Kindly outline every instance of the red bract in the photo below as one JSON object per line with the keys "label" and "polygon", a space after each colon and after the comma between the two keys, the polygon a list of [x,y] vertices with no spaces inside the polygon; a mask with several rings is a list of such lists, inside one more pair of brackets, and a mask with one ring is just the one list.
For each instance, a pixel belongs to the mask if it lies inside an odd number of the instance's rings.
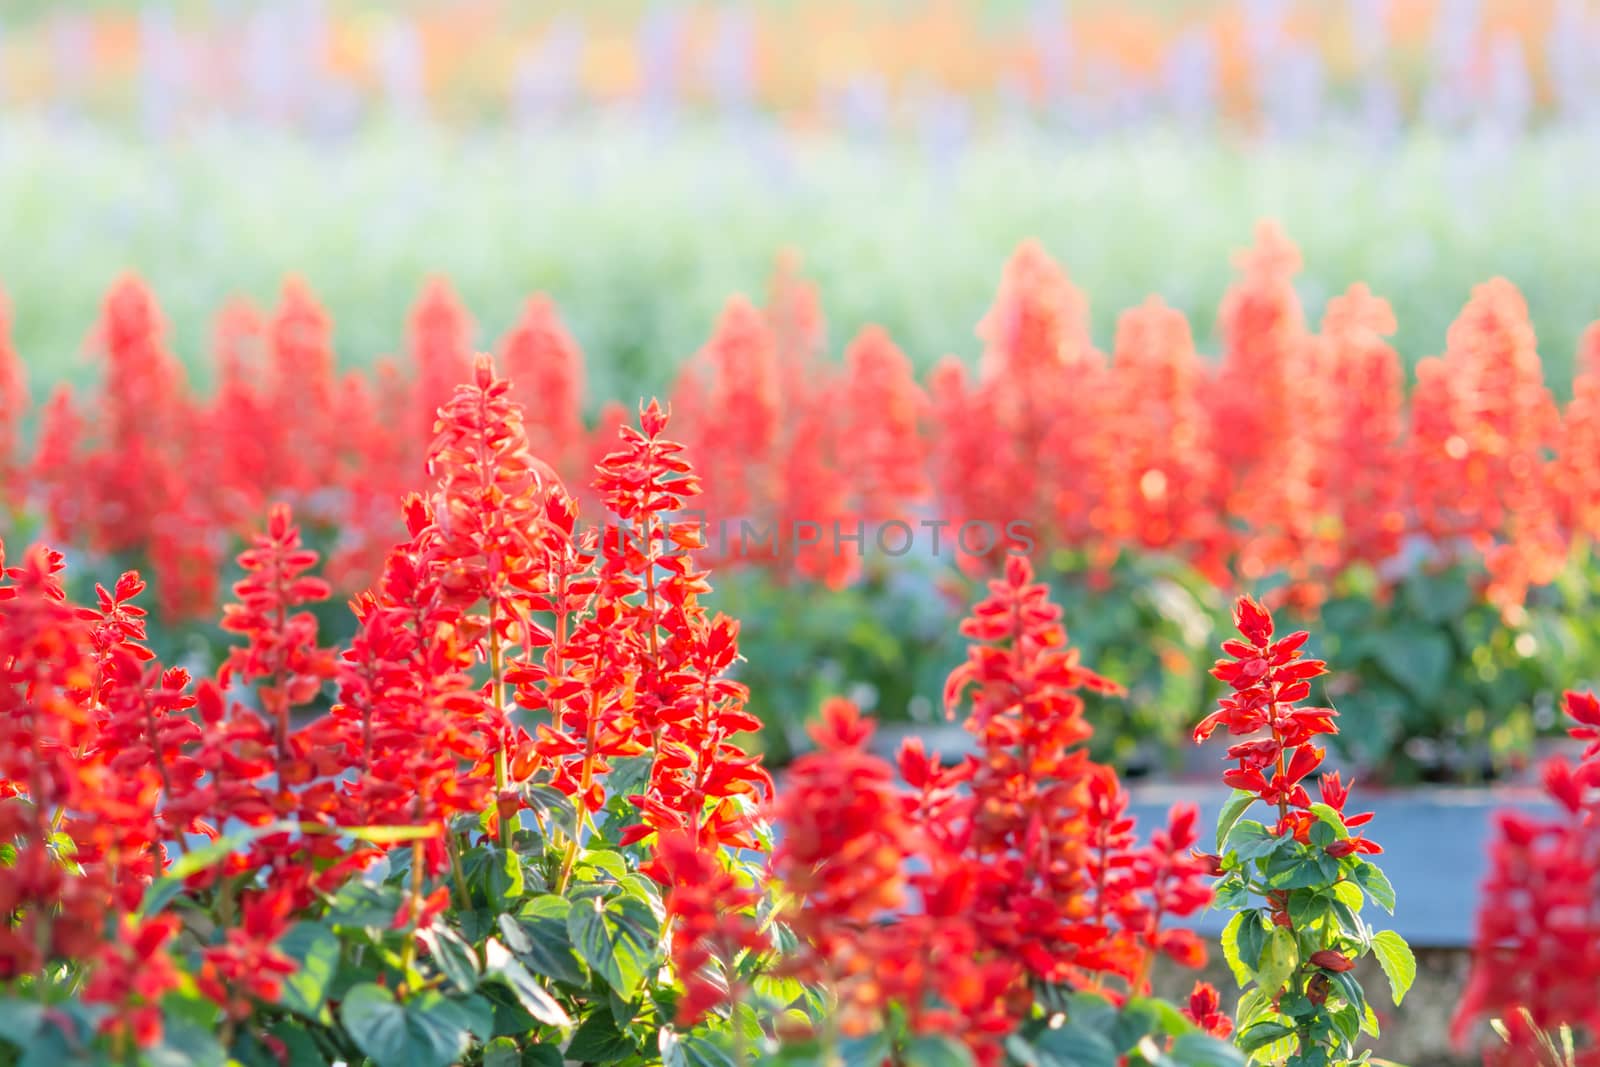
{"label": "red bract", "polygon": [[1186,318],[1154,297],[1144,305],[1119,317],[1106,401],[1103,488],[1094,523],[1114,545],[1180,552],[1213,578],[1226,575],[1230,549],[1228,529],[1221,519],[1222,470],[1215,455],[1212,427],[1204,405],[1207,368],[1195,351]]}
{"label": "red bract", "polygon": [[[1573,400],[1561,418],[1548,397],[1521,296],[1504,280],[1478,288],[1452,330],[1445,356],[1421,361],[1410,400],[1404,398],[1389,306],[1359,285],[1330,301],[1319,335],[1308,331],[1293,287],[1300,255],[1277,228],[1263,226],[1220,310],[1224,356],[1216,369],[1195,354],[1184,316],[1154,301],[1123,316],[1109,367],[1092,346],[1085,298],[1037,244],[1020,246],[979,329],[984,348],[974,378],[954,357],[937,364],[920,386],[888,334],[870,328],[830,364],[815,290],[782,261],[765,307],[733,299],[676,383],[677,429],[704,480],[710,563],[764,567],[778,580],[843,584],[883,575],[867,545],[904,541],[901,530],[953,550],[964,570],[990,574],[1015,542],[1013,522],[1032,540],[1074,550],[1098,580],[1124,551],[1173,553],[1220,586],[1279,578],[1272,602],[1313,609],[1352,566],[1371,573],[1380,597],[1414,565],[1483,564],[1485,596],[1511,614],[1529,589],[1552,580],[1575,537],[1600,533],[1600,476],[1591,460],[1597,401],[1590,386],[1600,329],[1585,335]],[[313,530],[339,530],[328,575],[343,592],[364,588],[399,534],[393,503],[413,486],[423,439],[394,427],[431,425],[469,369],[470,318],[442,280],[428,284],[411,315],[405,371],[384,360],[335,376],[328,319],[303,284],[291,280],[270,317],[230,304],[218,322],[214,399],[191,397],[149,291],[129,278],[111,290],[96,341],[106,360],[106,384],[76,404],[62,392],[44,410],[32,463],[16,456],[15,426],[22,399],[15,358],[0,359],[0,432],[10,497],[43,511],[56,538],[117,555],[138,555],[155,579],[163,615],[197,619],[212,608],[225,547],[272,499],[290,499]],[[521,387],[530,447],[593,513],[586,472],[609,452],[625,409],[608,405],[590,431],[579,418],[584,358],[547,299],[536,296],[501,345]]]}
{"label": "red bract", "polygon": [[1361,563],[1377,568],[1397,555],[1406,526],[1406,481],[1401,444],[1405,429],[1402,369],[1396,352],[1382,340],[1396,330],[1396,321],[1388,304],[1359,283],[1330,301],[1323,318],[1321,339],[1330,368],[1337,412],[1330,421],[1328,484],[1329,508],[1337,515],[1342,535],[1340,567]]}
{"label": "red bract", "polygon": [[706,346],[685,367],[673,397],[673,406],[688,419],[695,433],[686,440],[687,453],[708,489],[707,507],[715,514],[732,518],[754,514],[760,504],[772,498],[774,453],[780,441],[781,398],[775,336],[761,312],[741,297],[727,303]]}
{"label": "red bract", "polygon": [[1303,837],[1313,818],[1309,812],[1312,801],[1303,783],[1322,763],[1324,750],[1312,743],[1317,736],[1337,733],[1334,709],[1299,705],[1310,693],[1310,680],[1327,672],[1321,660],[1303,658],[1302,646],[1310,636],[1302,630],[1273,642],[1273,620],[1267,610],[1249,597],[1240,597],[1234,611],[1234,623],[1244,640],[1225,641],[1222,648],[1231,658],[1218,661],[1211,673],[1232,689],[1221,699],[1219,710],[1208,715],[1193,731],[1196,743],[1207,740],[1218,726],[1225,726],[1231,735],[1256,738],[1237,742],[1228,749],[1228,757],[1238,761],[1238,767],[1222,776],[1225,784],[1252,793],[1279,811],[1275,833]]}
{"label": "red bract", "polygon": [[1218,991],[1208,983],[1197,982],[1182,1013],[1204,1031],[1218,1038],[1226,1038],[1233,1032],[1232,1017],[1222,1008]]}
{"label": "red bract", "polygon": [[435,278],[428,282],[410,314],[408,340],[411,360],[415,370],[414,418],[421,436],[413,439],[427,440],[432,434],[437,411],[454,395],[457,384],[469,378],[472,370],[471,336],[473,325],[469,315],[446,280]]}
{"label": "red bract", "polygon": [[[139,733],[130,722],[136,701],[144,700],[143,726],[159,720],[137,658],[117,646],[103,662],[95,658],[97,613],[78,610],[66,601],[59,583],[60,555],[35,547],[0,575],[0,837],[16,850],[0,878],[0,975],[8,981],[62,962],[91,960],[99,963],[82,997],[112,1009],[102,1026],[144,1045],[159,1039],[162,1025],[154,1002],[177,981],[160,948],[172,930],[161,922],[145,927],[128,918],[161,863],[157,808],[162,786],[158,769],[145,759],[126,759],[100,737],[101,718],[114,730]],[[76,844],[71,872],[56,854],[57,832]],[[108,919],[121,922],[125,939],[120,946],[107,941]],[[151,733],[162,747],[179,741],[158,728]],[[90,705],[91,693],[105,702],[103,712]]]}
{"label": "red bract", "polygon": [[1300,396],[1330,393],[1328,359],[1307,331],[1292,279],[1302,266],[1298,250],[1274,223],[1257,226],[1255,246],[1235,259],[1243,276],[1225,296],[1218,318],[1224,341],[1223,361],[1214,385],[1213,416],[1219,431],[1217,449],[1231,480],[1225,514],[1245,527],[1234,568],[1247,582],[1282,573],[1291,579],[1284,597],[1303,606],[1314,606],[1323,594],[1322,580],[1336,559],[1336,547],[1327,524],[1331,421],[1328,409],[1299,403]]}
{"label": "red bract", "polygon": [[336,483],[339,454],[345,446],[336,416],[337,387],[331,338],[331,321],[302,281],[292,277],[284,283],[279,307],[267,324],[271,366],[266,404],[272,415],[267,424],[274,439],[271,457],[275,468],[275,483],[269,487],[279,492],[291,492],[304,508],[325,488]]}
{"label": "red bract", "polygon": [[561,321],[553,302],[543,296],[535,296],[526,303],[521,317],[501,342],[499,362],[508,378],[515,383],[515,399],[522,409],[531,450],[564,478],[579,484],[589,473],[583,465],[584,428],[581,419],[584,382],[583,354]]}
{"label": "red bract", "polygon": [[304,547],[287,505],[276,505],[270,512],[266,534],[256,537],[252,547],[236,559],[247,575],[232,588],[237,601],[224,607],[221,629],[245,637],[247,645],[231,649],[217,679],[225,687],[234,680],[254,687],[254,697],[276,733],[280,778],[284,785],[302,784],[289,767],[292,710],[312,701],[323,683],[335,673],[332,653],[316,646],[316,620],[309,612],[296,610],[329,597],[328,583],[309,574],[319,555]]}
{"label": "red bract", "polygon": [[[1098,470],[1095,397],[1104,379],[1104,360],[1092,345],[1087,330],[1087,299],[1038,245],[1030,242],[1020,247],[1007,264],[997,297],[977,329],[984,346],[977,384],[968,388],[957,372],[945,369],[931,386],[936,434],[951,439],[948,448],[934,448],[935,483],[941,491],[945,516],[958,523],[978,521],[999,529],[1015,519],[1034,524],[1039,539],[1076,546],[1085,542],[1099,488],[1093,473]],[[996,537],[986,548],[961,546],[961,554],[998,560],[1004,549]]]}
{"label": "red bract", "polygon": [[628,837],[670,830],[688,832],[713,852],[720,846],[748,847],[752,804],[770,792],[770,779],[756,758],[747,755],[730,739],[761,724],[743,708],[748,691],[726,675],[737,656],[737,623],[722,616],[709,617],[697,599],[710,589],[691,554],[703,544],[699,524],[669,518],[699,492],[698,482],[681,456],[682,446],[663,437],[668,416],[653,403],[641,413],[641,430],[625,429],[623,448],[602,462],[594,485],[611,511],[628,525],[603,532],[603,571],[618,594],[638,594],[639,600],[620,604],[621,619],[595,634],[595,639],[616,646],[618,633],[628,634],[637,665],[632,715],[638,726],[637,745],[655,752],[648,788],[640,801],[645,816],[640,828]]}
{"label": "red bract", "polygon": [[723,868],[715,851],[707,851],[693,834],[673,830],[660,836],[651,861],[642,869],[667,889],[665,908],[670,929],[672,966],[686,991],[675,1012],[679,1025],[691,1027],[715,1007],[742,1001],[745,992],[736,976],[735,961],[742,951],[759,951],[767,946],[747,914],[760,901],[756,888],[741,883]]}
{"label": "red bract", "polygon": [[1529,586],[1551,581],[1565,557],[1565,544],[1554,523],[1546,450],[1553,444],[1558,426],[1555,407],[1545,387],[1525,302],[1510,282],[1498,279],[1475,288],[1471,300],[1451,327],[1445,356],[1418,363],[1418,387],[1413,395],[1412,474],[1418,522],[1449,558],[1480,554],[1490,571],[1488,597],[1504,609],[1520,603]]}
{"label": "red bract", "polygon": [[910,362],[880,328],[867,328],[849,345],[844,354],[846,367],[834,416],[841,435],[839,450],[859,516],[869,523],[904,518],[926,493],[924,443],[920,427],[927,401],[915,380]]}
{"label": "red bract", "polygon": [[1558,453],[1551,475],[1564,526],[1571,531],[1583,533],[1592,540],[1600,535],[1600,322],[1590,324],[1582,336],[1575,364],[1577,371],[1573,380],[1573,397],[1562,417]]}

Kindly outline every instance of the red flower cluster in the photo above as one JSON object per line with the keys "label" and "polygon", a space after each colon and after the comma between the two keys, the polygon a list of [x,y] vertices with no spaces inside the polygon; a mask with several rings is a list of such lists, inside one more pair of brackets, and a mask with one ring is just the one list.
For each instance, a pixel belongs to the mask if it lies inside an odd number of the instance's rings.
{"label": "red flower cluster", "polygon": [[[754,892],[723,870],[733,850],[759,848],[753,822],[772,782],[732,738],[760,724],[743,709],[744,689],[725,676],[737,656],[737,625],[697,605],[708,586],[690,553],[701,544],[698,525],[670,519],[697,487],[654,404],[602,465],[595,487],[618,522],[580,531],[575,504],[548,467],[533,457],[511,386],[480,356],[469,384],[457,387],[439,409],[426,459],[435,487],[403,504],[407,538],[389,552],[377,582],[353,602],[359,629],[342,654],[319,646],[310,605],[330,596],[286,504],[272,507],[266,528],[237,559],[243,572],[221,626],[241,639],[215,675],[192,688],[186,671],[162,668],[144,644],[143,581],[129,572],[88,609],[67,602],[60,554],[32,548],[0,582],[0,839],[17,846],[0,875],[0,979],[38,974],[64,960],[86,968],[85,1001],[109,1006],[105,1030],[142,1047],[160,1039],[159,997],[180,980],[167,951],[179,922],[138,910],[151,882],[169,868],[168,848],[191,851],[191,837],[249,830],[243,841],[186,876],[187,891],[213,894],[233,924],[202,934],[194,985],[236,1021],[277,1000],[293,964],[276,946],[296,919],[381,854],[382,842],[411,839],[412,887],[395,918],[396,928],[422,934],[450,897],[434,880],[449,869],[453,816],[472,813],[495,836],[520,817],[527,782],[540,775],[595,810],[613,758],[647,755],[653,760],[632,840],[656,834],[651,873],[667,887],[674,963],[687,991],[682,1014],[691,1022],[729,994],[702,970],[758,945],[758,933],[732,905]],[[319,321],[304,308],[279,345],[311,373]],[[437,303],[421,333],[437,361],[449,353],[448,304]],[[148,322],[114,344],[150,362],[155,354]],[[511,720],[512,700],[551,715],[533,736]],[[338,697],[327,714],[305,722],[333,683]],[[575,854],[589,821],[566,832]]]}
{"label": "red flower cluster", "polygon": [[[1300,705],[1311,692],[1310,680],[1328,672],[1324,661],[1303,658],[1302,647],[1310,635],[1302,630],[1273,641],[1274,626],[1270,613],[1250,597],[1238,598],[1233,620],[1243,640],[1228,640],[1222,646],[1231,658],[1218,661],[1211,673],[1232,690],[1193,731],[1196,743],[1205,741],[1222,725],[1232,736],[1248,738],[1232,744],[1226,754],[1239,765],[1223,775],[1223,783],[1254,795],[1280,812],[1274,834],[1290,834],[1305,844],[1315,817],[1310,810],[1313,802],[1304,782],[1320,768],[1326,751],[1314,743],[1318,736],[1337,734],[1335,709]],[[1336,772],[1320,776],[1320,800],[1339,812],[1346,827],[1358,827],[1371,820],[1370,814],[1345,815],[1344,808],[1349,791]],[[1337,858],[1357,853],[1377,854],[1382,851],[1378,844],[1355,834],[1325,846],[1328,854]]]}
{"label": "red flower cluster", "polygon": [[741,952],[760,952],[768,946],[746,915],[760,901],[757,888],[741,882],[721,865],[715,852],[707,851],[692,834],[672,830],[658,839],[653,860],[644,870],[668,889],[664,907],[669,918],[672,965],[686,992],[676,1007],[678,1024],[690,1027],[716,1006],[743,1001],[745,993],[734,965]]}
{"label": "red flower cluster", "polygon": [[796,966],[801,976],[827,982],[840,996],[840,1024],[849,1033],[882,1028],[891,1004],[902,1010],[912,1032],[960,1035],[983,1063],[999,1062],[1002,1040],[1030,1010],[1037,981],[1121,995],[1146,991],[1150,961],[1159,953],[1192,967],[1204,962],[1204,948],[1189,931],[1163,929],[1164,919],[1191,915],[1210,901],[1206,866],[1191,853],[1197,837],[1194,808],[1174,808],[1169,827],[1139,845],[1115,773],[1090,762],[1081,744],[1090,734],[1080,690],[1115,692],[1117,687],[1081,665],[1044,586],[1034,583],[1027,559],[1014,555],[962,628],[972,642],[968,660],[951,674],[945,693],[952,716],[964,707],[978,753],[947,767],[912,741],[899,753],[900,784],[889,764],[865,751],[872,729],[848,702],[831,701],[813,735],[822,749],[795,762],[776,813],[784,835],[772,863],[783,885],[803,901],[791,919],[808,947]]}
{"label": "red flower cluster", "polygon": [[1576,768],[1557,758],[1544,766],[1545,789],[1560,811],[1557,818],[1542,818],[1512,810],[1501,811],[1478,916],[1472,971],[1452,1026],[1457,1043],[1469,1042],[1476,1022],[1498,1019],[1506,1029],[1507,1040],[1490,1048],[1485,1062],[1509,1065],[1536,1061],[1542,1036],[1568,1025],[1580,1036],[1577,1064],[1600,1064],[1600,1051],[1593,1043],[1600,1035],[1600,701],[1591,693],[1566,693],[1566,710],[1573,722],[1571,737],[1588,743]]}
{"label": "red flower cluster", "polygon": [[177,742],[163,726],[166,711],[183,705],[171,689],[188,681],[182,673],[143,668],[151,656],[137,642],[143,633],[134,609],[124,603],[139,583],[126,577],[115,594],[101,593],[107,613],[75,607],[66,600],[61,584],[62,557],[41,547],[28,550],[17,566],[5,568],[4,546],[0,544],[0,838],[15,848],[0,877],[0,979],[10,981],[63,961],[94,960],[93,979],[83,988],[83,1000],[111,1008],[102,1025],[105,1031],[144,1045],[160,1037],[159,997],[178,982],[162,951],[178,927],[171,920],[133,918],[147,883],[164,866],[163,828],[157,810],[163,787],[161,762],[117,743],[130,736],[157,745]]}
{"label": "red flower cluster", "polygon": [[[1197,356],[1184,316],[1155,300],[1122,316],[1109,361],[1091,343],[1085,297],[1036,244],[1019,248],[979,329],[984,348],[975,379],[954,359],[939,364],[919,386],[910,361],[881,330],[868,328],[846,347],[841,365],[823,359],[823,325],[815,292],[785,263],[764,306],[731,300],[705,347],[683,368],[673,394],[686,455],[701,473],[710,562],[750,562],[837,586],[855,579],[884,523],[949,522],[941,543],[966,565],[998,560],[1008,546],[991,531],[1024,522],[1033,542],[1075,548],[1099,566],[1126,552],[1160,552],[1183,558],[1221,585],[1285,576],[1285,598],[1309,608],[1351,567],[1374,568],[1382,589],[1415,559],[1483,562],[1487,597],[1510,611],[1531,587],[1551,580],[1574,538],[1600,536],[1600,469],[1593,463],[1600,328],[1588,333],[1572,404],[1561,414],[1545,388],[1524,302],[1508,281],[1479,286],[1450,332],[1444,355],[1419,363],[1417,388],[1405,398],[1389,306],[1360,285],[1330,301],[1319,331],[1308,326],[1292,285],[1300,255],[1277,229],[1264,225],[1221,306],[1222,358],[1215,368]],[[62,389],[44,410],[30,463],[15,437],[25,400],[15,357],[0,339],[0,488],[10,505],[39,509],[56,539],[149,560],[167,613],[190,616],[210,611],[221,548],[273,499],[289,499],[306,521],[341,533],[329,570],[337,586],[359,589],[397,536],[392,509],[425,458],[398,426],[426,426],[470,368],[471,319],[442,280],[430,284],[411,316],[408,372],[388,362],[337,377],[326,316],[301,284],[291,281],[270,317],[236,304],[223,312],[216,337],[217,395],[196,396],[165,345],[155,301],[137,281],[124,280],[109,294],[97,340],[107,368],[104,388],[84,406]],[[586,472],[607,453],[626,412],[608,406],[591,433],[582,422],[583,356],[546,299],[534,298],[499,347],[518,380],[528,443],[589,507]]]}

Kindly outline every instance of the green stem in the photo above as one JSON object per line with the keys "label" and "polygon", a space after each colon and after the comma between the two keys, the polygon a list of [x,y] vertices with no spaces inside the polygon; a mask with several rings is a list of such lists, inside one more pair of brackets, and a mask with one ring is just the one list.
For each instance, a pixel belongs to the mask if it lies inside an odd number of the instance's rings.
{"label": "green stem", "polygon": [[449,859],[453,878],[459,899],[459,906],[464,909],[470,908],[472,903],[470,889],[466,881],[460,858],[459,843],[456,834],[450,834],[447,838]]}
{"label": "green stem", "polygon": [[416,936],[421,915],[424,887],[424,853],[422,843],[418,841],[412,844],[411,853],[410,901],[411,921],[411,929],[408,933],[401,958],[402,983],[408,983],[415,964],[416,954]]}

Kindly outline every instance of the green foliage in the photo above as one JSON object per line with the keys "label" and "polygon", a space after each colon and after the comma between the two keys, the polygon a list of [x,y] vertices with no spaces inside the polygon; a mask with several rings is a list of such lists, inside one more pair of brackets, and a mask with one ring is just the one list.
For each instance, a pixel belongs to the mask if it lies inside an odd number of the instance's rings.
{"label": "green foliage", "polygon": [[1562,690],[1589,676],[1600,650],[1600,631],[1586,623],[1600,606],[1600,573],[1587,547],[1579,544],[1557,582],[1531,590],[1526,605],[1506,616],[1481,598],[1484,575],[1478,566],[1458,565],[1437,571],[1421,565],[1406,576],[1386,603],[1357,581],[1323,606],[1318,620],[1300,620],[1315,633],[1313,654],[1338,660],[1341,672],[1328,691],[1345,727],[1333,742],[1343,754],[1375,778],[1397,784],[1434,781],[1473,782],[1498,776],[1513,756],[1527,752],[1535,736],[1555,728],[1554,703]]}
{"label": "green foliage", "polygon": [[1187,1019],[1164,1002],[1134,997],[1118,1008],[1094,994],[1059,991],[1053,995],[1062,1011],[1048,1019],[1041,1019],[1022,1028],[1007,1041],[1006,1050],[1011,1061],[1023,1067],[1152,1067],[1243,1067],[1245,1060],[1233,1047],[1199,1032]]}
{"label": "green foliage", "polygon": [[[1393,912],[1394,892],[1379,868],[1359,855],[1330,857],[1326,847],[1350,836],[1337,810],[1315,803],[1306,845],[1287,834],[1278,837],[1262,823],[1241,819],[1218,831],[1224,839],[1218,903],[1236,910],[1222,934],[1223,955],[1243,991],[1237,1011],[1236,1044],[1255,1063],[1287,1064],[1293,1067],[1325,1067],[1366,1062],[1368,1054],[1357,1049],[1362,1033],[1377,1035],[1376,1017],[1352,968],[1361,957],[1373,955],[1388,977],[1394,1003],[1398,1005],[1415,977],[1415,959],[1402,937],[1393,931],[1371,932],[1360,914],[1366,898]],[[1224,810],[1223,820],[1237,817],[1240,804]]]}

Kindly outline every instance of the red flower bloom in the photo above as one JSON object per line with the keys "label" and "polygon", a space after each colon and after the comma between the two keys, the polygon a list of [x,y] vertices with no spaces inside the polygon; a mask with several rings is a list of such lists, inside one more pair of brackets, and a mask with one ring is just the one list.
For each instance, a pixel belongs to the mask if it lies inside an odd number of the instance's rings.
{"label": "red flower bloom", "polygon": [[1222,1010],[1218,991],[1208,983],[1196,982],[1183,1014],[1204,1031],[1219,1039],[1226,1039],[1232,1033],[1233,1023],[1230,1015]]}
{"label": "red flower bloom", "polygon": [[[1499,813],[1478,915],[1472,970],[1452,1024],[1452,1034],[1458,1045],[1467,1043],[1477,1020],[1498,1019],[1507,1028],[1508,1042],[1489,1053],[1488,1062],[1508,1065],[1530,1062],[1539,1055],[1541,1036],[1567,1025],[1579,1035],[1580,1048],[1600,1035],[1600,862],[1600,750],[1591,743],[1578,769],[1555,760],[1545,766],[1544,781],[1562,813],[1554,819],[1538,819],[1510,809]],[[1574,738],[1592,741],[1598,703],[1591,693],[1567,693],[1566,702]]]}

